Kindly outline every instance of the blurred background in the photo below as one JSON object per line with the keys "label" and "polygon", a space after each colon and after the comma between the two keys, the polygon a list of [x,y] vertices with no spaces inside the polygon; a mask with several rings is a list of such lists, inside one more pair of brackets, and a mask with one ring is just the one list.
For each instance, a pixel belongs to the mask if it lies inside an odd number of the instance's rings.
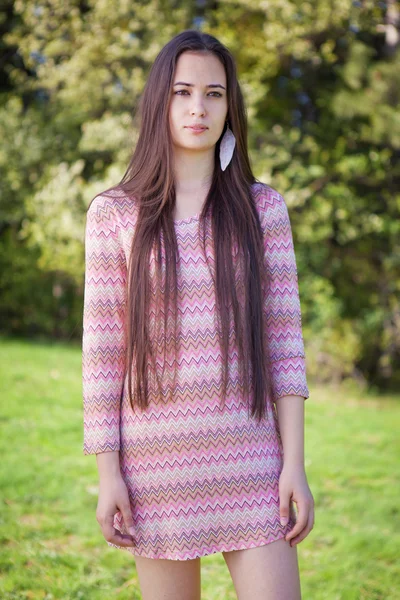
{"label": "blurred background", "polygon": [[[316,505],[316,524],[309,537],[298,546],[304,598],[318,599],[400,599],[399,541],[400,360],[400,5],[396,1],[303,0],[154,0],[139,2],[132,0],[4,0],[0,6],[0,359],[2,451],[0,531],[0,598],[140,598],[133,557],[107,546],[95,520],[97,482],[95,462],[82,456],[81,353],[84,265],[84,234],[87,205],[96,194],[122,179],[138,135],[133,118],[150,66],[165,43],[185,28],[199,29],[218,37],[234,54],[248,111],[250,156],[255,175],[284,195],[289,210],[297,262],[310,398],[306,404],[306,469]],[[236,598],[221,555],[203,561],[203,598]]]}

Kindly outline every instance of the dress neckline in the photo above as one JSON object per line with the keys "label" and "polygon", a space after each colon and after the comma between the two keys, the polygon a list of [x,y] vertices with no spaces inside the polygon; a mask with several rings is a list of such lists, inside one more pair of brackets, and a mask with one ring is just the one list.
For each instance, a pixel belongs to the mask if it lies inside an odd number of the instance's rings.
{"label": "dress neckline", "polygon": [[177,225],[181,225],[188,224],[192,222],[198,221],[200,217],[200,212],[196,213],[196,214],[189,217],[184,218],[180,219],[174,219],[174,224]]}

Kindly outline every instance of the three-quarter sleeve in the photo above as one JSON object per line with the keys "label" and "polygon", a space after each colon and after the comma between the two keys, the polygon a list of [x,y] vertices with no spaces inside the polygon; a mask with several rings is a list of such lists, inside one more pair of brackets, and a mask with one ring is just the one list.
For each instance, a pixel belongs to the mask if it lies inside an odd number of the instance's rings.
{"label": "three-quarter sleeve", "polygon": [[126,258],[121,242],[119,225],[112,209],[110,200],[101,196],[95,197],[87,211],[85,237],[85,272],[82,351],[83,426],[83,451],[85,455],[120,450],[120,410],[124,379],[125,355],[126,349],[125,328],[126,284],[127,278]]}
{"label": "three-quarter sleeve", "polygon": [[296,261],[291,226],[287,206],[282,195],[273,189],[264,187],[261,193],[262,199],[262,223],[264,238],[264,249],[267,280],[267,287],[265,301],[267,335],[266,335],[269,352],[269,367],[272,380],[273,397],[274,403],[279,398],[286,395],[299,395],[307,399],[309,395],[306,374],[305,354],[302,327],[301,312]]}

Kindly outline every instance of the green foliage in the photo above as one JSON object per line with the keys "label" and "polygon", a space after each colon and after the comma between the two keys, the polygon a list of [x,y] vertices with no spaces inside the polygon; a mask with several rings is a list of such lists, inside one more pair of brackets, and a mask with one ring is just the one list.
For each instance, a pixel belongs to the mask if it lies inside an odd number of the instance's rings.
{"label": "green foliage", "polygon": [[[250,132],[255,168],[259,176],[283,193],[289,206],[297,256],[308,369],[321,382],[351,376],[364,385],[398,386],[400,382],[400,337],[399,326],[400,304],[400,164],[399,125],[400,73],[399,30],[394,34],[384,7],[371,2],[335,2],[335,7],[323,0],[302,3],[290,1],[243,2],[221,2],[213,17],[211,31],[233,49],[238,58],[252,125]],[[392,3],[392,21],[400,10]],[[239,29],[240,36],[231,35]]]}
{"label": "green foliage", "polygon": [[138,134],[133,116],[151,64],[160,49],[176,32],[196,26],[218,37],[235,55],[249,115],[249,141],[254,174],[283,193],[289,208],[297,259],[308,372],[318,383],[353,378],[361,384],[387,388],[400,385],[400,110],[400,56],[397,3],[351,2],[322,0],[298,2],[294,0],[244,0],[195,3],[163,0],[110,2],[106,1],[49,0],[44,3],[11,1],[3,23],[6,85],[0,88],[0,249],[1,330],[22,334],[39,333],[79,339],[81,332],[85,210],[94,195],[122,178]]}

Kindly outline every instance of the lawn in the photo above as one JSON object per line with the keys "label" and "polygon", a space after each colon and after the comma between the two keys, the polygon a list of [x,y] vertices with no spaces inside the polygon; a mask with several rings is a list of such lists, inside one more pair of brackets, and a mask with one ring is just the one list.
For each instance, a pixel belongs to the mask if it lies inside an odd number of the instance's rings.
{"label": "lawn", "polygon": [[[0,600],[29,599],[140,600],[134,557],[127,552],[107,546],[95,518],[97,499],[97,470],[95,457],[82,455],[82,438],[81,353],[78,345],[24,341],[2,338],[0,342],[1,420],[0,452],[3,458],[0,474]],[[400,511],[399,507],[400,477],[400,397],[381,397],[340,389],[317,388],[310,385],[310,397],[306,402],[306,471],[315,502],[315,526],[311,533],[298,547],[303,600],[392,600],[400,598]],[[202,600],[234,600],[236,596],[222,554],[202,558]]]}

